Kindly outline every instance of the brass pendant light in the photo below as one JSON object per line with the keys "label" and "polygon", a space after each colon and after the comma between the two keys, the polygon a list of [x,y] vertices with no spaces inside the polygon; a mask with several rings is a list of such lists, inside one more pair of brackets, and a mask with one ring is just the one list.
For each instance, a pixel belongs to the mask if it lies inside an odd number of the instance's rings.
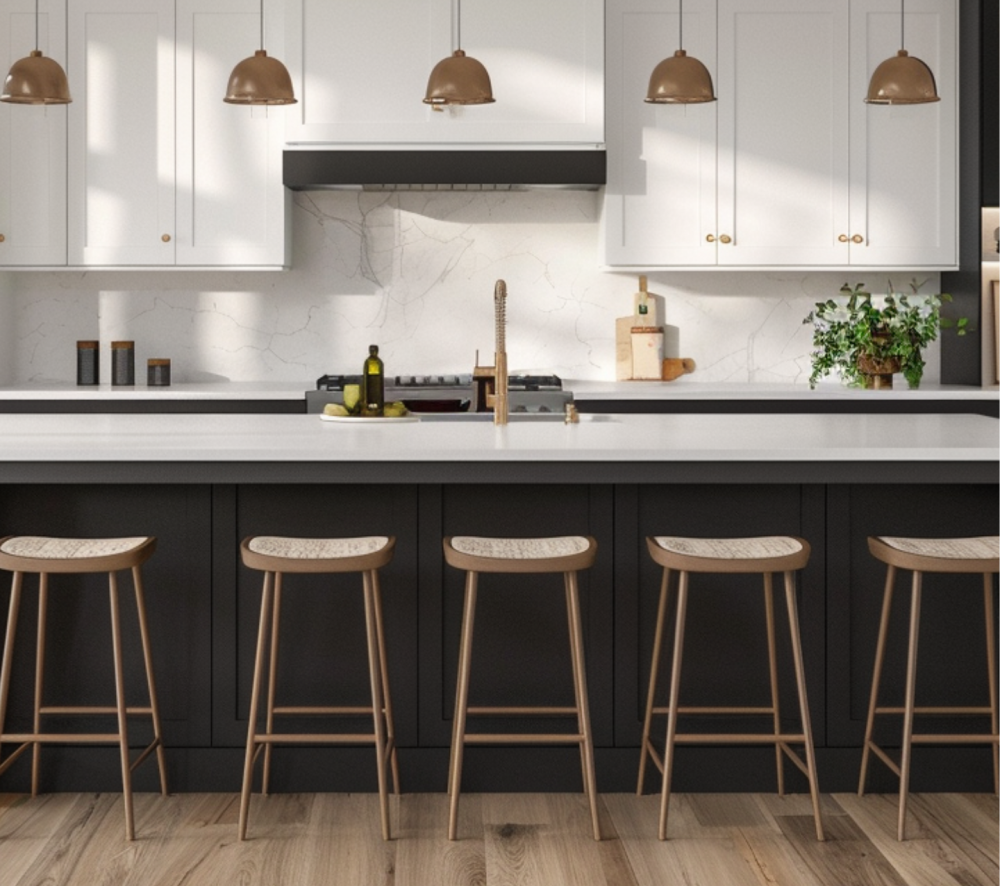
{"label": "brass pendant light", "polygon": [[704,64],[695,58],[688,56],[682,47],[683,43],[683,0],[679,2],[679,47],[672,56],[660,62],[652,72],[645,102],[650,103],[676,103],[680,104],[712,102],[716,100],[711,76]]}
{"label": "brass pendant light", "polygon": [[466,55],[461,48],[461,0],[457,2],[457,47],[452,54],[435,65],[429,77],[425,96],[422,102],[436,106],[451,104],[466,105],[494,103],[490,78],[483,64],[476,59]]}
{"label": "brass pendant light", "polygon": [[69,90],[67,77],[63,69],[54,59],[45,57],[39,49],[39,2],[35,1],[35,49],[31,51],[30,55],[15,62],[12,66],[5,80],[0,100],[9,103],[38,104],[66,104],[72,101]]}
{"label": "brass pendant light", "polygon": [[279,60],[269,57],[264,48],[264,0],[261,0],[260,9],[261,48],[255,51],[254,55],[239,62],[234,68],[230,76],[226,95],[223,100],[228,103],[254,105],[284,105],[296,103],[291,77],[287,69]]}
{"label": "brass pendant light", "polygon": [[[896,55],[882,62],[875,70],[871,78],[865,102],[873,104],[908,104],[939,102],[934,75],[928,65],[918,58],[909,55],[905,49],[901,48]],[[900,46],[904,45],[905,27],[905,0],[901,0],[901,35]]]}

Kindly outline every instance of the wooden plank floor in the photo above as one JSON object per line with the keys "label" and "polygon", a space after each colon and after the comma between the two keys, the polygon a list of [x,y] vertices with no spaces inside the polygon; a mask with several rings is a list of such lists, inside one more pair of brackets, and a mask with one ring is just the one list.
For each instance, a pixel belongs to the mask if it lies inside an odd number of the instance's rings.
{"label": "wooden plank floor", "polygon": [[236,841],[238,797],[232,794],[135,795],[137,841],[124,841],[122,800],[118,794],[53,794],[32,798],[0,793],[0,886],[341,886],[742,886],[997,886],[1000,825],[997,799],[991,795],[913,794],[907,843],[895,841],[896,795],[825,794],[822,799],[827,842],[815,841],[808,797],[759,794],[679,794],[672,798],[669,841],[656,840],[658,796],[601,795],[602,842],[591,839],[587,806],[582,794],[465,794],[461,799],[459,841],[446,840],[447,800],[444,794],[411,794],[392,798],[393,841],[382,842],[375,794],[287,794],[253,798],[248,841]]}

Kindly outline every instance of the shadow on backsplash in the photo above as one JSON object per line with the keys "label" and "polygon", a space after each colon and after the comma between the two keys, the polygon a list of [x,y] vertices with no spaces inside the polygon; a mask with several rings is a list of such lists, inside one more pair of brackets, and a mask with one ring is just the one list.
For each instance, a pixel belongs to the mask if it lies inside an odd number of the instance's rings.
{"label": "shadow on backsplash", "polygon": [[[5,290],[0,326],[0,382],[74,381],[76,339],[97,338],[104,344],[116,339],[134,339],[138,366],[149,356],[170,356],[176,383],[212,380],[312,383],[321,373],[358,371],[369,344],[377,343],[389,374],[471,372],[477,347],[484,358],[493,348],[492,294],[496,279],[505,278],[509,291],[507,345],[510,367],[545,369],[566,378],[612,380],[615,376],[615,318],[630,312],[637,275],[599,269],[600,194],[578,191],[380,193],[319,191],[294,194],[292,268],[286,272],[130,271],[8,273],[0,284]],[[697,362],[697,371],[677,383],[740,382],[807,384],[811,333],[801,322],[816,301],[836,294],[843,283],[863,282],[877,291],[880,280],[853,271],[832,273],[715,272],[649,273],[649,288],[665,298],[666,323],[677,329],[676,349]],[[938,356],[929,353],[927,382],[939,378]]]}

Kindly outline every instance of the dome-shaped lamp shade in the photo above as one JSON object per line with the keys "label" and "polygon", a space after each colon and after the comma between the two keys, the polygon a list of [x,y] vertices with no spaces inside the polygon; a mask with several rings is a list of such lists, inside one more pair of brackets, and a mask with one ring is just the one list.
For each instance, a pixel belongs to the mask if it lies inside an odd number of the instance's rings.
{"label": "dome-shaped lamp shade", "polygon": [[663,60],[656,66],[651,74],[646,102],[651,103],[701,103],[715,101],[712,79],[706,67],[697,58],[689,57],[683,49],[678,49],[673,56]]}
{"label": "dome-shaped lamp shade", "polygon": [[422,102],[434,105],[455,104],[486,104],[494,102],[489,74],[481,62],[465,54],[463,50],[457,48],[452,55],[442,60],[434,67],[429,77],[426,94]]}
{"label": "dome-shaped lamp shade", "polygon": [[922,60],[908,55],[905,49],[900,49],[897,55],[882,62],[873,72],[865,102],[876,104],[911,104],[936,102],[940,100],[932,71]]}
{"label": "dome-shaped lamp shade", "polygon": [[235,66],[230,76],[227,92],[224,101],[228,103],[258,105],[283,105],[296,103],[291,78],[287,69],[279,60],[269,57],[264,49],[255,50],[254,56],[244,59]]}
{"label": "dome-shaped lamp shade", "polygon": [[0,101],[13,103],[36,104],[66,104],[72,101],[65,72],[55,60],[44,56],[36,48],[30,55],[15,62],[10,69],[5,81]]}

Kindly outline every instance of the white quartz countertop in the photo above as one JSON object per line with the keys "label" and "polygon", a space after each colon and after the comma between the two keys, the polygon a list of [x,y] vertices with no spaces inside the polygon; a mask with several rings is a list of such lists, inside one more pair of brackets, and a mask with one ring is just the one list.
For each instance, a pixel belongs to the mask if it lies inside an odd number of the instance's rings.
{"label": "white quartz countertop", "polygon": [[[706,383],[682,377],[671,382],[641,381],[611,381],[563,379],[564,388],[573,392],[574,399],[581,402],[597,400],[724,400],[837,401],[892,400],[912,401],[927,400],[998,400],[1000,389],[926,383],[916,390],[909,390],[901,379],[896,387],[887,391],[867,391],[849,388],[834,382],[823,382],[813,391],[803,384],[749,383]],[[315,389],[315,381],[289,382],[233,382],[224,381],[181,383],[160,387],[149,387],[144,384],[117,387],[112,385],[80,386],[71,383],[37,382],[0,386],[0,401],[107,401],[120,400],[163,401],[284,401],[304,399],[305,391]]]}
{"label": "white quartz countertop", "polygon": [[318,415],[17,414],[0,416],[0,463],[191,462],[235,463],[410,462],[456,463],[543,462],[667,463],[690,462],[903,462],[908,461],[997,462],[1000,455],[1000,422],[980,415],[901,414],[617,415],[583,415],[579,424],[526,419],[498,428],[483,420],[423,420],[412,422],[323,421]]}

